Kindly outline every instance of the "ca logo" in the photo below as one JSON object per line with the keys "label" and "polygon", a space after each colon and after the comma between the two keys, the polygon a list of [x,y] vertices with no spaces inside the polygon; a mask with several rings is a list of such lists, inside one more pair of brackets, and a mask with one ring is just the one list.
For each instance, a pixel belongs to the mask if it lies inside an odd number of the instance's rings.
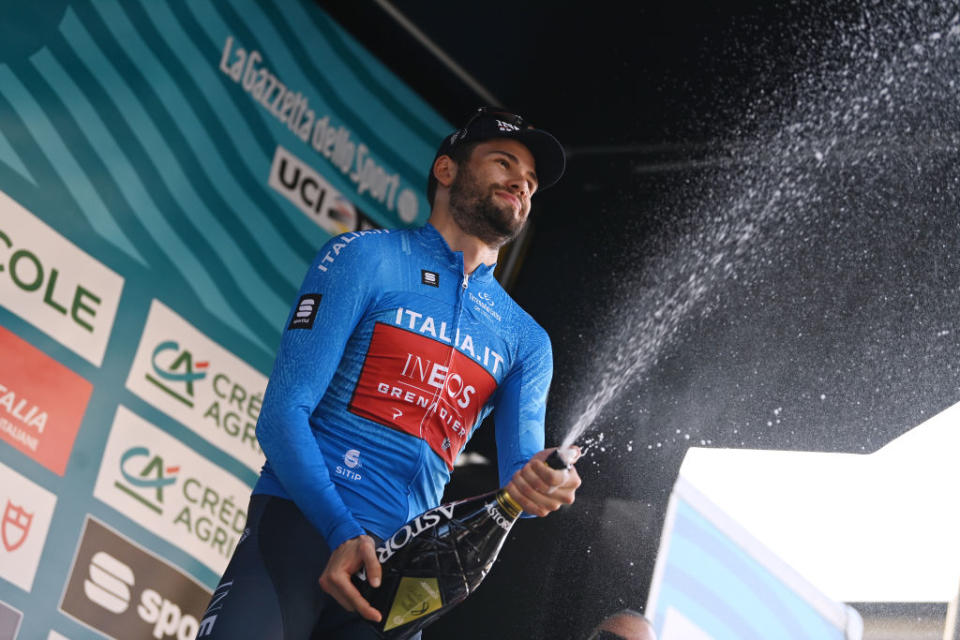
{"label": "ca logo", "polygon": [[147,447],[132,447],[123,454],[120,461],[120,471],[127,483],[139,489],[154,489],[153,501],[146,498],[140,491],[136,491],[118,482],[116,486],[135,499],[157,513],[162,515],[163,490],[176,482],[176,475],[179,471],[180,466],[165,466],[163,459],[157,455],[152,455]]}
{"label": "ca logo", "polygon": [[194,388],[194,382],[204,379],[207,374],[206,370],[209,366],[209,362],[205,361],[195,362],[192,353],[186,349],[181,350],[179,344],[175,341],[164,341],[157,345],[153,352],[151,362],[155,376],[149,374],[145,375],[146,379],[189,407],[193,408]]}

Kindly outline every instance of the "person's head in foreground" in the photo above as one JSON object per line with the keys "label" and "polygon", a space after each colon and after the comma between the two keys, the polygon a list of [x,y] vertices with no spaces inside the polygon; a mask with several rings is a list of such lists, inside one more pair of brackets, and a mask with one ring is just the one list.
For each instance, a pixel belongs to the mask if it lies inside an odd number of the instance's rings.
{"label": "person's head in foreground", "polygon": [[628,609],[624,609],[609,616],[602,621],[589,636],[588,640],[657,640],[652,624],[642,614]]}

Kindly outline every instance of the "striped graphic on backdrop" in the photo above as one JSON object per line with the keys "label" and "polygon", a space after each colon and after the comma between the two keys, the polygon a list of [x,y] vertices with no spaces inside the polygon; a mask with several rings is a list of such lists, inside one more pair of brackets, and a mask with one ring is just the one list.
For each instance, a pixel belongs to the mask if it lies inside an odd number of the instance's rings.
{"label": "striped graphic on backdrop", "polygon": [[669,504],[646,609],[651,616],[659,636],[666,638],[701,638],[705,640],[764,640],[768,638],[842,640],[861,637],[862,621],[853,609],[827,597],[680,476],[676,483]]}
{"label": "striped graphic on backdrop", "polygon": [[[254,432],[276,344],[306,269],[329,235],[371,226],[421,225],[429,215],[423,186],[434,151],[450,126],[326,15],[315,0],[37,0],[0,3],[0,325],[22,358],[6,358],[2,385],[21,427],[14,441],[0,442],[0,469],[10,469],[57,498],[52,514],[25,488],[0,504],[17,523],[26,541],[9,563],[0,559],[0,600],[22,613],[20,637],[85,639],[98,633],[56,610],[85,523],[90,515],[211,588],[242,529],[244,505],[263,459]],[[142,494],[162,500],[158,489],[182,478],[166,495],[184,501],[151,526],[136,511],[142,503],[116,487],[132,472],[146,479]],[[60,423],[53,406],[65,400],[63,380],[88,384],[87,398]],[[114,417],[124,411],[129,421],[152,426],[111,451]],[[183,609],[206,606],[206,595],[178,597],[149,587]],[[46,436],[56,436],[61,456],[44,456]],[[102,475],[118,496],[93,495]],[[182,461],[196,461],[195,472],[179,474]],[[106,611],[80,592],[83,605]],[[130,468],[130,454],[145,466]]]}
{"label": "striped graphic on backdrop", "polygon": [[174,2],[72,2],[34,54],[0,65],[0,189],[38,213],[68,237],[91,238],[87,245],[126,272],[144,273],[159,288],[174,292],[180,308],[202,310],[260,350],[272,350],[301,278],[315,251],[330,236],[267,185],[275,149],[281,144],[312,165],[376,225],[392,226],[426,219],[426,202],[421,200],[416,221],[400,221],[395,210],[359,190],[351,176],[301,140],[220,68],[227,38],[262,57],[261,64],[304,95],[318,117],[329,114],[331,126],[344,127],[369,155],[398,176],[398,191],[420,189],[433,152],[447,128],[443,122],[426,123],[418,113],[428,112],[413,94],[391,82],[308,0],[282,4],[245,0]]}

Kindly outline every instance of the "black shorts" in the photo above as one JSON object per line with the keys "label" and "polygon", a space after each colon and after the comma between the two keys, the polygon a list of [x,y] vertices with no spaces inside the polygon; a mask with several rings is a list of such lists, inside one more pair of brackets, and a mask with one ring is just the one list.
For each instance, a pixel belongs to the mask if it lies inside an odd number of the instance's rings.
{"label": "black shorts", "polygon": [[348,612],[320,588],[318,580],[330,555],[326,542],[292,501],[267,495],[253,495],[250,501],[245,531],[200,623],[197,640],[377,640],[380,635],[357,614]]}

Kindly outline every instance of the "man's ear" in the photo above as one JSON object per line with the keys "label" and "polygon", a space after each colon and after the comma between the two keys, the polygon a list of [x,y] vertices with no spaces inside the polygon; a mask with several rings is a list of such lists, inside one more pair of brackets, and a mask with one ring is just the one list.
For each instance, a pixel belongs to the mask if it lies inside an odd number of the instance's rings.
{"label": "man's ear", "polygon": [[439,184],[445,187],[450,187],[456,176],[457,172],[457,164],[449,155],[441,155],[435,161],[432,168],[433,174]]}

